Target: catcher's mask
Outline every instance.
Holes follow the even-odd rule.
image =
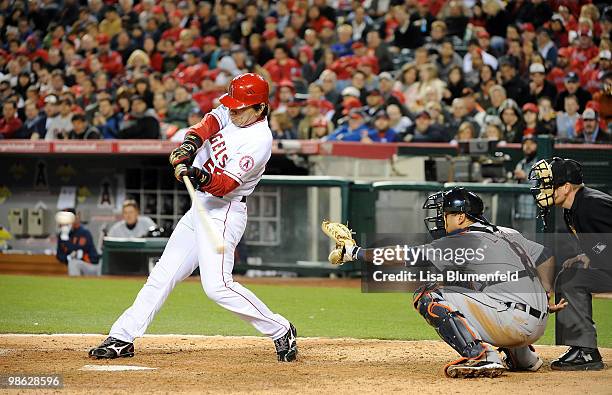
[[[581,164],[574,160],[555,157],[551,159],[543,159],[537,162],[531,169],[528,177],[530,181],[535,181],[535,185],[530,189],[536,201],[539,211],[538,216],[544,220],[548,213],[550,208],[554,206],[554,193],[556,189],[566,183],[577,184],[583,184],[583,179],[582,168]]]
[[[454,188],[448,191],[441,191],[433,194],[428,197],[423,205],[423,209],[428,210],[436,210],[436,215],[424,218],[425,225],[434,240],[446,236],[445,221],[445,213],[463,213],[474,222],[478,222],[490,226],[492,226],[488,220],[484,217],[484,204],[482,200],[478,195],[463,188]]]

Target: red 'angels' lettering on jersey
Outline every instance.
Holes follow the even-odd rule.
[[[223,174],[223,170],[220,168],[216,167],[212,159],[210,158],[205,161],[202,167],[210,174]]]
[[[211,152],[214,156],[215,160],[216,160],[219,167],[225,167],[227,162],[228,158],[226,151],[227,150],[225,142],[221,133],[217,133],[209,139],[211,146]]]

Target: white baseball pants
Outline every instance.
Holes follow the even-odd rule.
[[[181,218],[170,238],[159,261],[151,272],[146,283],[138,294],[132,306],[127,309],[113,325],[109,335],[124,341],[131,342],[136,338],[142,336],[170,293],[177,284],[189,276],[199,264],[202,285],[207,296],[223,307],[233,312],[244,320],[250,323],[263,334],[275,340],[283,336],[289,329],[289,322],[283,317],[274,313],[250,291],[232,279],[232,273],[234,262],[234,251],[245,230],[247,219],[246,203],[226,200],[197,193],[197,197],[209,214],[225,245],[225,254],[218,254],[210,244],[194,206]]]

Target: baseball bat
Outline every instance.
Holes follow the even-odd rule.
[[[217,253],[224,253],[224,245],[223,241],[219,236],[216,230],[213,225],[210,217],[206,211],[197,198],[195,192],[194,188],[190,180],[187,176],[183,176],[183,181],[189,193],[191,199],[194,204],[200,220],[205,229],[208,236],[208,240],[211,242]]]

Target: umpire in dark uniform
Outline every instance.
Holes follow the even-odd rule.
[[[570,346],[568,350],[551,364],[552,370],[600,370],[604,367],[601,356],[597,348],[597,333],[592,317],[592,293],[612,292],[612,196],[584,185],[583,180],[582,166],[575,160],[556,158],[539,161],[532,169],[530,177],[538,182],[533,192],[541,212],[545,217],[551,206],[563,207],[565,223],[568,231],[576,239],[578,255],[568,259],[564,262],[556,283],[556,292],[563,295],[569,305],[557,314],[556,336],[557,343]]]

